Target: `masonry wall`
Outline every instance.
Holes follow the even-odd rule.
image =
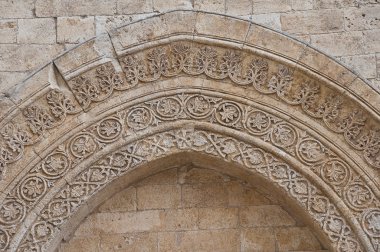
[[[69,241],[61,244],[60,252],[80,252],[135,251],[169,251],[216,251],[220,252],[251,251],[273,252],[294,251],[324,252],[323,247],[314,235],[311,230],[276,203],[276,195],[264,195],[245,182],[207,169],[191,167],[177,168],[171,169],[146,178],[140,182],[118,193],[104,203],[82,223]]]
[[[368,79],[373,87],[380,91],[380,0],[225,0],[76,0],[0,0],[0,92],[21,81],[34,71],[57,55],[83,41],[108,30],[148,16],[174,9],[190,9],[217,12],[249,19],[283,32],[308,43],[336,58],[355,69],[359,74]]]

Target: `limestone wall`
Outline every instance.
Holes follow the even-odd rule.
[[[147,178],[137,184],[118,193],[104,203],[82,223],[69,241],[61,244],[60,252],[87,251],[95,252],[118,251],[217,251],[221,252],[244,251],[261,251],[265,252],[280,251],[325,251],[310,229],[294,218],[277,203],[275,195],[267,196],[257,191],[250,185],[241,180],[224,175],[211,170],[191,167],[178,168],[170,169]]]
[[[0,0],[0,91],[21,81],[32,72],[46,63],[53,57],[87,39],[113,28],[148,16],[174,9],[192,9],[224,13],[249,19],[287,33],[316,47],[352,67],[364,77],[368,79],[375,88],[380,89],[380,0],[221,0],[75,0]]]

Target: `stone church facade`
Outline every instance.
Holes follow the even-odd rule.
[[[81,0],[1,0],[0,5],[0,219],[0,251],[354,251],[380,251],[380,96],[379,92],[380,50],[380,6],[377,0],[267,0],[212,1],[184,0],[173,1]]]

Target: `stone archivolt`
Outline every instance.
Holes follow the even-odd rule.
[[[14,225],[24,219],[26,214],[46,195],[50,185],[54,184],[83,160],[88,159],[101,149],[124,137],[128,142],[128,136],[136,132],[160,126],[170,129],[170,123],[188,120],[214,124],[243,132],[281,149],[305,164],[305,168],[312,171],[335,191],[351,209],[351,215],[363,224],[364,231],[368,233],[375,224],[373,217],[369,216],[368,209],[374,214],[379,204],[371,190],[354,170],[344,161],[322,143],[303,130],[266,111],[218,96],[202,95],[195,92],[175,95],[168,95],[126,108],[108,116],[97,123],[78,133],[62,144],[24,176],[14,194],[9,194],[0,210],[0,216],[5,229],[17,231],[20,227]],[[44,209],[43,214],[35,223],[20,248],[27,250],[40,249],[49,239],[60,225],[68,218],[91,196],[121,175],[143,163],[158,157],[185,150],[192,150],[218,156],[230,162],[235,162],[259,173],[278,184],[310,212],[337,249],[349,248],[359,252],[360,244],[352,235],[351,229],[329,198],[325,195],[298,172],[291,169],[289,165],[280,162],[272,155],[247,143],[228,137],[204,131],[190,131],[185,129],[156,135],[126,146],[124,151],[118,151],[98,162],[87,171],[83,171],[70,185],[61,189]],[[373,239],[374,245],[378,240],[370,235]]]
[[[182,41],[162,44],[118,56],[122,71],[117,70],[114,62],[104,62],[66,80],[69,90],[53,88],[22,109],[22,114],[4,121],[1,133],[3,140],[0,150],[0,168],[4,173],[7,166],[16,165],[23,157],[25,149],[42,141],[48,132],[64,128],[68,120],[77,115],[83,115],[127,92],[138,95],[151,95],[155,90],[142,91],[145,85],[154,86],[170,78],[186,76],[209,78],[221,85],[226,81],[261,94],[262,99],[268,97],[280,100],[287,106],[297,107],[316,124],[320,123],[338,135],[342,135],[350,147],[342,148],[346,155],[327,140],[319,130],[286,120],[286,116],[264,107],[240,98],[234,91],[229,92],[234,99],[226,98],[222,91],[210,92],[202,88],[160,92],[153,98],[127,105],[114,101],[117,112],[107,112],[113,108],[105,106],[95,122],[87,123],[87,127],[66,126],[70,132],[67,138],[53,143],[55,147],[41,154],[41,160],[29,168],[25,168],[4,191],[0,207],[0,251],[10,250],[15,251],[45,250],[50,248],[51,238],[60,237],[61,226],[102,189],[115,179],[144,164],[163,156],[185,151],[207,154],[231,163],[236,163],[269,181],[286,192],[288,196],[297,202],[330,240],[332,249],[339,251],[379,251],[380,230],[379,226],[380,212],[377,188],[349,153],[358,152],[368,165],[365,169],[371,170],[370,174],[377,173],[380,166],[380,136],[376,112],[366,110],[351,98],[326,85],[290,65],[254,55],[242,50],[228,48],[228,43],[223,46],[207,45],[197,42]],[[195,129],[190,130],[181,126],[190,122],[195,125]],[[125,146],[120,150],[112,151],[116,146]],[[257,146],[251,142],[263,144]]]

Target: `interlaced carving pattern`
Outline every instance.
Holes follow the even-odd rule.
[[[219,157],[231,162],[236,162],[274,182],[285,190],[303,206],[320,225],[339,251],[361,251],[360,246],[353,236],[351,229],[328,198],[305,178],[286,164],[280,161],[272,155],[265,152],[261,149],[229,137],[204,131],[180,129],[155,135],[128,145],[98,161],[83,172],[71,183],[63,188],[46,207],[32,227],[27,237],[20,247],[20,251],[26,251],[37,250],[57,232],[60,225],[76,211],[81,204],[113,180],[141,164],[167,154],[185,150],[191,150]]]
[[[376,225],[377,218],[380,214],[378,201],[370,189],[355,171],[333,152],[325,147],[322,143],[304,131],[263,110],[219,97],[188,93],[178,94],[151,100],[120,111],[104,119],[74,136],[68,141],[58,147],[39,164],[26,175],[17,188],[10,193],[0,209],[1,232],[4,236],[3,248],[7,247],[10,239],[16,231],[24,217],[46,193],[50,186],[78,164],[109,144],[134,132],[167,123],[182,120],[194,120],[233,128],[268,142],[281,149],[303,162],[305,166],[323,179],[339,196],[343,198],[365,230],[376,246],[377,238],[373,233],[380,232]],[[327,197],[323,195],[297,172],[271,155],[248,144],[207,132],[196,133],[185,131],[176,131],[183,132],[184,136],[167,133],[149,138],[157,142],[141,141],[124,148],[130,152],[117,152],[101,161],[87,172],[83,172],[70,186],[62,191],[46,207],[41,218],[34,224],[22,247],[30,249],[35,246],[39,247],[47,242],[49,236],[90,196],[122,173],[139,164],[173,151],[186,149],[204,152],[224,158],[228,161],[237,162],[264,175],[284,188],[304,206],[320,223],[323,229],[335,244],[336,248],[342,251],[354,251],[359,248],[359,244],[352,236],[351,230]],[[112,162],[112,167],[99,164]],[[342,249],[349,245],[350,249]]]
[[[322,143],[304,131],[263,110],[219,97],[187,93],[180,95],[162,97],[123,110],[93,125],[58,147],[33,168],[7,196],[0,206],[0,251],[5,250],[28,214],[44,196],[52,185],[81,162],[109,144],[123,137],[128,138],[130,132],[138,131],[169,122],[177,122],[181,120],[192,120],[215,124],[238,130],[272,144],[296,158],[317,175],[341,197],[372,242],[375,250],[379,250],[380,228],[380,213],[378,200],[360,176],[344,161]],[[342,135],[353,148],[363,153],[363,157],[372,167],[380,168],[380,131],[374,127],[375,123],[358,109],[353,109],[352,104],[326,87],[307,79],[301,83],[294,81],[294,73],[284,65],[274,70],[269,61],[261,58],[255,58],[241,52],[197,44],[173,43],[126,56],[120,59],[125,75],[116,72],[109,62],[67,82],[82,109],[88,109],[92,102],[100,102],[111,96],[114,91],[121,91],[132,88],[138,84],[181,75],[203,75],[216,80],[229,80],[238,85],[251,86],[260,93],[276,96],[288,104],[296,105],[313,118],[322,120],[328,128]],[[204,131],[183,131],[179,130],[159,134],[126,146],[122,151],[116,152],[98,162],[82,173],[77,180],[62,190],[44,210],[42,216],[32,226],[20,250],[26,250],[41,247],[66,219],[88,198],[115,178],[141,163],[146,162],[156,157],[180,150],[200,151],[239,163],[275,182],[303,205],[318,222],[339,251],[359,251],[360,247],[348,225],[327,197],[299,173],[262,150],[231,138]],[[52,90],[45,97],[49,110],[33,104],[22,112],[29,128],[25,129],[14,123],[9,123],[0,132],[5,142],[0,147],[0,173],[4,172],[6,165],[21,160],[25,147],[39,141],[46,131],[62,124],[67,116],[81,111],[62,91]]]
[[[114,71],[111,65],[105,65],[96,70],[96,78],[100,81],[94,82],[81,76],[72,81],[74,93],[83,107],[87,108],[92,102],[103,100],[111,95],[114,90],[124,90],[132,87],[141,82],[152,82],[164,77],[168,78],[182,74],[186,74],[191,76],[202,75],[218,80],[228,79],[239,86],[251,86],[260,93],[268,95],[274,95],[288,104],[301,107],[303,111],[313,118],[322,120],[328,128],[337,133],[342,134],[348,143],[356,150],[362,151],[366,161],[373,167],[380,168],[380,128],[373,126],[379,123],[370,121],[363,111],[353,106],[351,101],[346,100],[340,95],[328,88],[317,83],[306,77],[302,82],[294,82],[294,72],[287,67],[280,65],[277,71],[271,68],[268,60],[251,56],[244,53],[213,46],[204,46],[200,44],[173,43],[168,45],[158,47],[133,55],[128,55],[120,60],[125,74],[125,79]]]

